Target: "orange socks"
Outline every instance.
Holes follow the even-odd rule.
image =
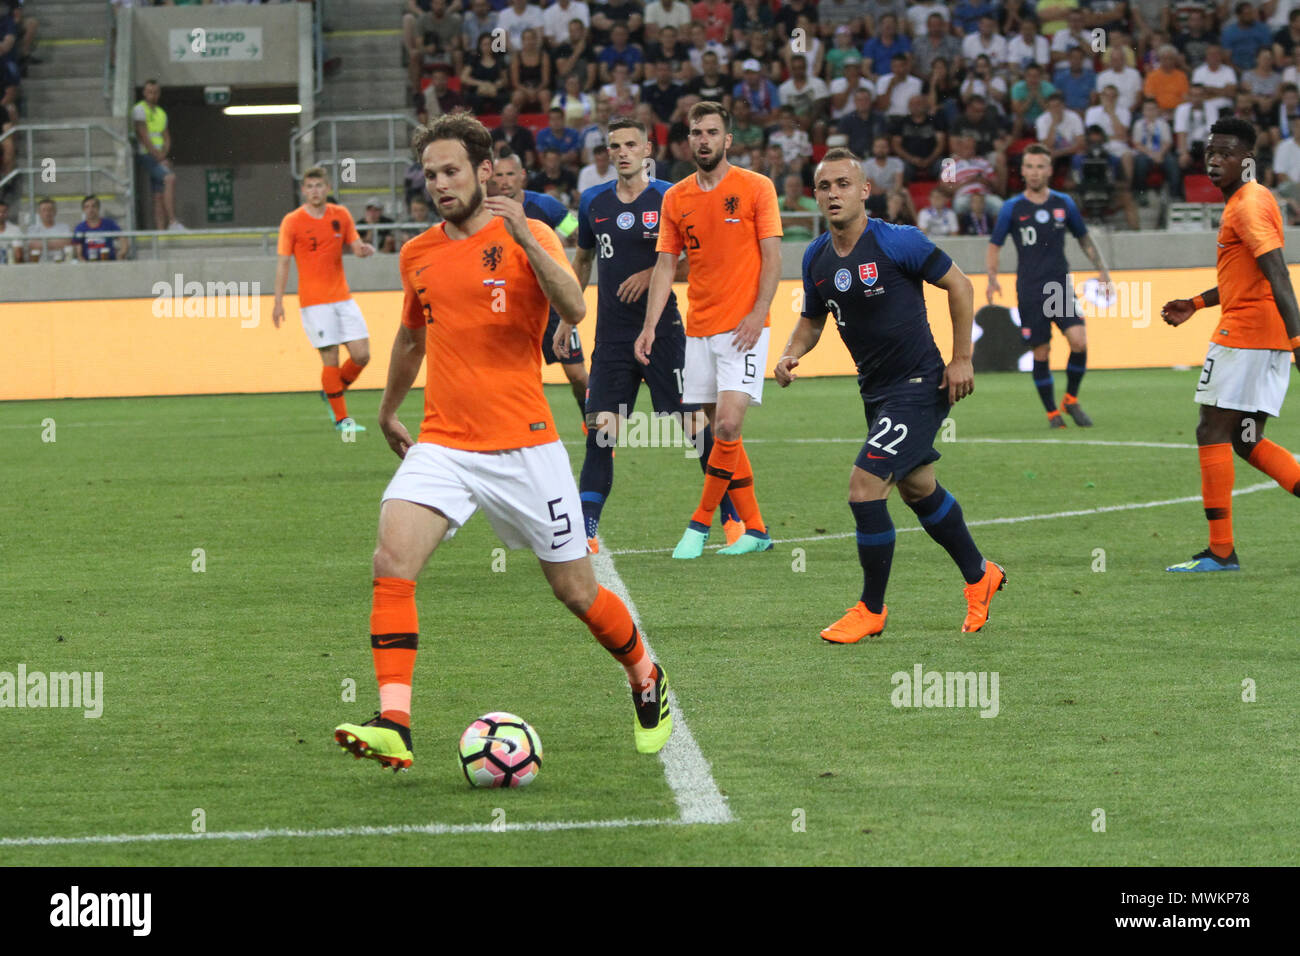
[[[1263,439],[1256,443],[1248,460],[1251,465],[1276,480],[1283,489],[1300,497],[1300,466],[1290,452],[1270,440]]]
[[[586,612],[578,616],[588,627],[601,645],[607,649],[625,668],[631,685],[640,690],[654,676],[654,666],[646,653],[644,644],[626,606],[619,597],[604,587],[599,587],[597,598]]]
[[[743,450],[740,439],[728,441],[715,438],[705,472],[705,480],[699,505],[691,519],[701,524],[707,529],[712,525],[714,514],[740,466]],[[745,516],[734,494],[732,499],[743,520]]]
[[[342,384],[345,388],[351,386],[359,376],[365,367],[356,363],[350,356],[344,363],[340,370],[340,375]]]
[[[1202,479],[1202,493],[1205,515],[1209,523],[1210,550],[1218,557],[1226,557],[1233,552],[1233,540],[1231,516],[1231,504],[1234,479],[1233,448],[1229,442],[1198,447]]]
[[[739,516],[748,530],[766,533],[766,527],[761,515],[754,490],[752,469],[742,441],[736,441],[739,448],[739,459],[728,492]]]
[[[418,644],[418,623],[415,596],[416,581],[406,579],[386,577],[374,579],[371,620],[370,624],[372,655],[379,686],[381,717],[409,728],[412,690],[412,679]]]
[[[329,402],[336,422],[348,417],[345,400],[343,396],[344,384],[340,368],[326,365],[322,369],[321,379],[322,387]]]

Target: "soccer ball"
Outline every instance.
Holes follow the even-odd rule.
[[[459,741],[459,760],[466,778],[471,786],[483,788],[518,787],[532,783],[540,770],[543,753],[539,737],[534,729],[520,717],[506,712],[492,712],[478,718],[466,728]]]

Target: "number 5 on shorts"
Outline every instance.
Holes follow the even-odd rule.
[[[557,505],[563,502],[562,498],[551,499],[547,501],[550,516],[552,521],[557,522],[563,521],[563,528],[553,532],[553,538],[559,539],[570,534],[571,530],[571,520],[567,511],[563,514],[557,515],[555,510]],[[556,547],[559,545],[554,545],[551,547]]]

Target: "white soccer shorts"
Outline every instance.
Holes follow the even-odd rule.
[[[686,336],[683,400],[686,404],[715,403],[721,391],[738,391],[749,395],[749,405],[761,405],[770,329],[764,327],[758,340],[749,352],[740,352],[732,343],[734,330],[709,336]]]
[[[303,327],[313,347],[322,348],[368,338],[367,326],[360,310],[354,299],[350,298],[342,301],[302,307],[300,311]]]
[[[579,495],[566,450],[559,440],[542,445],[495,452],[468,451],[420,441],[410,448],[385,491],[382,500],[401,499],[438,509],[450,522],[449,538],[481,508],[499,539],[511,549],[530,548],[542,562],[567,562],[584,557],[588,550]]]
[[[1273,417],[1278,416],[1286,395],[1291,373],[1291,352],[1278,350],[1236,348],[1211,342],[1195,394],[1195,401],[1200,404],[1249,412],[1263,412]]]

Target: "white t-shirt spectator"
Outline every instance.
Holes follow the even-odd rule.
[[[580,0],[574,0],[564,9],[557,3],[553,3],[544,10],[543,15],[544,33],[547,40],[556,45],[568,42],[568,25],[571,20],[578,19],[586,26],[590,26],[589,6]]]
[[[1126,67],[1120,71],[1108,69],[1096,74],[1095,89],[1100,93],[1109,85],[1114,85],[1118,91],[1118,105],[1131,110],[1138,108],[1142,93],[1143,81],[1141,75],[1135,68]]]
[[[966,35],[962,40],[962,56],[971,64],[980,55],[987,55],[994,68],[1006,63],[1008,55],[1008,44],[1006,38],[996,33],[991,37],[986,46],[980,34],[977,32]]]
[[[1101,104],[1088,108],[1085,117],[1085,127],[1097,125],[1107,132],[1107,149],[1112,155],[1121,156],[1129,152],[1128,139],[1128,132],[1131,126],[1132,118],[1130,110],[1117,104],[1114,111],[1120,127],[1116,127]]]
[[[908,102],[913,96],[920,95],[923,91],[923,85],[921,80],[915,76],[909,75],[900,81],[895,81],[892,73],[884,77],[880,78],[877,84],[877,96],[882,95],[881,91],[888,89],[889,100],[886,114],[892,116],[904,115],[909,112]]]
[[[854,96],[850,94],[846,98],[845,103],[839,110],[832,110],[832,119],[842,119],[855,111]],[[830,96],[832,97],[848,91],[848,78],[841,76],[832,80],[829,89]],[[859,77],[857,88],[867,90],[874,100],[875,94],[875,86],[865,77]]]
[[[950,206],[940,210],[927,206],[918,213],[918,228],[928,236],[949,236],[958,234],[958,222],[956,214]]]
[[[1296,0],[1276,0],[1274,12],[1267,22],[1271,30],[1275,32],[1288,26],[1290,13],[1297,5]]]
[[[1083,30],[1083,39],[1072,34],[1067,30],[1060,30],[1053,38],[1051,44],[1051,51],[1058,53],[1066,53],[1071,49],[1082,46],[1087,53],[1089,34]]]
[[[796,127],[788,134],[779,128],[770,134],[768,141],[770,145],[777,145],[781,147],[785,163],[792,164],[798,159],[810,157],[812,151],[808,133],[801,129]]]
[[[65,223],[56,221],[53,225],[48,228],[38,219],[27,227],[26,233],[30,244],[31,240],[50,239],[73,239],[73,233],[71,227]],[[70,246],[63,249],[46,251],[38,245],[36,251],[40,255],[39,262],[58,262],[64,259],[73,257],[73,251]]]
[[[933,13],[938,13],[944,18],[945,22],[950,22],[950,12],[946,4],[938,2],[929,2],[910,5],[906,12],[908,22],[911,26],[911,34],[914,39],[924,37],[927,31],[927,19]]]
[[[1078,114],[1069,109],[1065,109],[1060,122],[1056,128],[1056,138],[1054,142],[1046,142],[1046,138],[1052,125],[1053,120],[1050,112],[1046,111],[1039,116],[1035,123],[1036,138],[1050,149],[1054,150],[1063,148],[1073,141],[1078,137],[1082,137],[1085,131],[1082,119]]]
[[[649,0],[645,3],[643,18],[645,22],[658,25],[661,29],[665,26],[671,26],[677,29],[680,36],[683,27],[689,24],[692,20],[691,5],[683,0],[677,0],[668,10],[664,9],[660,0]]]
[[[691,46],[687,52],[694,71],[698,74],[703,74],[702,57],[705,52],[712,52],[717,55],[720,69],[725,73],[731,57],[726,46],[715,41],[707,41],[703,50]]]
[[[1208,141],[1209,128],[1218,118],[1219,109],[1213,102],[1207,102],[1194,113],[1191,102],[1182,102],[1174,110],[1173,129],[1174,134],[1187,133],[1189,145],[1198,142],[1204,143]]]
[[[796,89],[793,78],[788,79],[778,86],[779,105],[792,105],[808,98],[809,103],[828,98],[831,94],[825,81],[817,77],[808,76],[802,89]]]
[[[988,100],[992,100],[1004,105],[1008,95],[1007,84],[1001,76],[994,76],[987,82],[972,74],[968,74],[960,89],[960,94],[964,99],[977,95],[981,96]]]
[[[1193,71],[1191,83],[1199,83],[1209,88],[1220,88],[1232,84],[1238,83],[1238,78],[1236,70],[1225,62],[1216,69],[1211,69],[1208,63],[1204,63]]]
[[[1275,150],[1273,163],[1274,173],[1278,175],[1285,175],[1291,183],[1300,183],[1300,144],[1293,138],[1288,138],[1278,145]]]
[[[507,6],[497,13],[497,27],[507,31],[509,47],[513,51],[519,50],[522,44],[521,37],[523,31],[530,27],[536,29],[539,34],[543,33],[545,25],[543,12],[539,6],[529,2],[525,7],[522,14],[516,12],[512,6]],[[564,35],[567,39],[567,27]]]
[[[886,157],[883,163],[877,161],[874,156],[870,156],[862,162],[865,177],[873,184],[873,192],[882,195],[894,187],[895,183],[899,182],[898,177],[904,174],[905,170],[902,160],[895,156],[890,155]]]
[[[617,178],[617,172],[612,162],[608,164],[605,173],[601,174],[597,171],[596,164],[592,162],[582,167],[577,177],[577,189],[579,193],[600,184],[612,181]]]
[[[1024,41],[1023,37],[1018,33],[1007,42],[1007,61],[1018,68],[1022,68],[1030,62],[1036,62],[1042,66],[1047,67],[1050,63],[1050,44],[1047,38],[1037,34],[1033,39],[1032,46]]]
[[[0,233],[0,265],[15,263],[14,251],[23,249],[24,243],[24,234],[20,227],[12,222],[6,222],[3,229]]]

